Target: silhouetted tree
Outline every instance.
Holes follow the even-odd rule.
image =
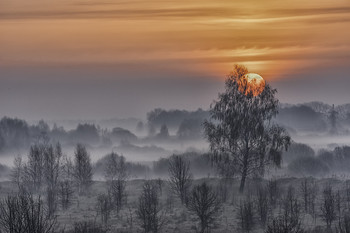
[[[49,215],[45,209],[40,197],[36,199],[32,196],[26,193],[21,193],[14,196],[9,196],[4,199],[0,201],[0,229],[8,233],[51,233],[55,232],[56,218]]]
[[[73,193],[74,193],[73,187],[74,177],[74,167],[72,162],[71,159],[66,156],[64,156],[62,160],[62,163],[60,175],[60,179],[58,187],[59,191],[58,192],[61,205],[62,209],[66,209],[70,206]]]
[[[274,208],[277,202],[280,197],[281,192],[280,188],[276,179],[270,179],[267,184],[267,189],[269,198],[269,202]]]
[[[61,146],[59,143],[54,147],[51,145],[45,147],[44,156],[44,176],[46,185],[47,199],[48,211],[49,215],[51,215],[55,212],[57,205],[58,195],[58,182],[60,173],[61,163],[62,151]]]
[[[30,150],[28,156],[28,161],[25,165],[24,167],[25,177],[24,177],[26,185],[29,186],[32,191],[36,191],[36,192],[40,191],[44,181],[44,154],[46,149],[46,145],[42,144],[35,144],[30,147]]]
[[[96,209],[98,213],[101,217],[101,222],[105,225],[107,225],[110,218],[111,213],[113,209],[113,204],[110,196],[105,194],[100,194],[99,196],[98,194],[97,200]]]
[[[332,108],[329,113],[329,119],[331,127],[330,129],[330,133],[332,134],[336,134],[337,132],[337,117],[338,113],[335,109],[335,107],[333,103]]]
[[[169,137],[169,133],[168,128],[165,124],[163,124],[160,129],[160,131],[158,135],[156,136],[160,139],[167,139]]]
[[[249,196],[247,198],[242,201],[240,201],[238,208],[238,212],[237,217],[240,224],[240,227],[243,232],[247,232],[248,233],[253,229],[254,225],[254,206],[252,201]]]
[[[284,217],[284,219],[289,219],[290,222],[299,222],[300,220],[301,205],[300,204],[298,200],[296,195],[295,190],[292,186],[289,186],[285,195],[281,202],[282,210],[282,214]]]
[[[256,201],[257,212],[259,217],[260,223],[264,226],[266,225],[268,218],[269,208],[269,204],[268,191],[266,187],[260,186],[259,186],[257,190]]]
[[[301,228],[301,224],[300,220],[292,218],[289,218],[283,215],[284,216],[279,216],[275,218],[269,223],[265,232],[266,233],[304,233],[305,231]]]
[[[336,227],[336,233],[350,233],[350,216],[349,214],[345,214],[340,220],[338,223],[338,225]]]
[[[327,229],[330,229],[333,222],[336,218],[336,210],[335,195],[333,190],[331,186],[329,185],[328,185],[324,188],[323,193],[323,198],[321,206],[322,217],[324,221],[325,221],[327,225]]]
[[[126,191],[125,193],[126,185],[126,181],[128,177],[128,174],[125,159],[123,156],[120,156],[115,153],[111,153],[111,154],[107,156],[107,162],[106,166],[105,177],[107,181],[108,186],[108,190],[113,199],[116,206],[118,212],[122,207],[125,202],[126,197]]]
[[[77,144],[74,156],[75,156],[74,165],[74,174],[75,180],[78,186],[79,194],[84,188],[85,190],[91,186],[93,173],[92,172],[92,167],[90,157],[85,147],[81,144]]]
[[[208,229],[214,222],[217,214],[220,209],[221,204],[218,197],[216,192],[214,191],[212,187],[207,185],[206,183],[199,184],[194,187],[190,196],[188,205],[188,209],[195,214],[199,218],[200,222],[200,228],[199,232],[204,233],[206,229]]]
[[[314,217],[315,213],[315,204],[317,192],[318,188],[315,182],[307,178],[304,178],[301,183],[300,189],[303,202],[304,206],[304,211],[313,215]]]
[[[86,124],[78,124],[77,128],[76,129],[71,131],[70,133],[71,139],[72,140],[75,142],[81,142],[85,143],[92,144],[98,143],[100,138],[99,135],[99,129],[93,124],[88,124],[84,123]]]
[[[275,97],[276,90],[266,85],[261,95],[253,96],[253,93],[243,94],[239,90],[239,83],[244,82],[244,77],[249,71],[243,66],[236,65],[233,71],[226,80],[226,91],[219,95],[219,99],[211,106],[210,113],[210,120],[204,122],[206,136],[209,142],[213,161],[217,163],[223,160],[228,159],[232,160],[232,169],[241,176],[240,188],[240,192],[243,192],[246,180],[246,178],[252,175],[264,175],[265,166],[271,164],[279,166],[281,162],[281,152],[284,147],[286,150],[290,142],[290,138],[285,130],[277,125],[271,124],[271,120],[278,112],[278,101]]]
[[[21,188],[23,180],[24,173],[23,168],[24,170],[23,165],[24,165],[22,159],[23,158],[19,155],[15,157],[14,162],[14,166],[12,170],[11,177],[11,181],[16,184],[19,189]]]
[[[22,120],[15,118],[3,117],[0,121],[0,126],[1,144],[6,148],[22,148],[29,145],[30,141],[30,132],[28,124],[23,120]]]
[[[146,181],[143,186],[142,192],[139,200],[136,213],[141,222],[141,226],[145,233],[150,232],[157,233],[165,223],[165,216],[160,204],[159,200],[158,191],[158,187],[150,181]]]
[[[185,204],[186,202],[187,195],[192,182],[192,175],[190,172],[190,165],[189,161],[186,161],[182,156],[176,155],[172,155],[169,160],[168,169],[170,180],[169,180],[171,188],[178,195],[181,200],[182,204]]]

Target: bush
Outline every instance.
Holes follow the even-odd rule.
[[[221,204],[218,197],[217,193],[213,189],[212,187],[207,185],[206,183],[202,183],[202,184],[195,186],[193,189],[189,200],[188,209],[195,214],[199,218],[200,222],[200,233],[204,233],[206,229],[208,229],[214,223],[216,215],[217,215],[220,209]]]
[[[56,221],[56,217],[50,217],[48,213],[45,209],[43,203],[40,198],[35,199],[30,195],[26,193],[22,193],[14,196],[9,196],[4,199],[0,202],[0,229],[5,232],[14,233],[14,232],[23,233],[31,232],[36,233],[52,233],[55,231]]]
[[[293,219],[284,216],[281,216],[274,218],[271,223],[267,226],[267,231],[266,229],[265,233],[304,233],[305,231],[301,228],[301,224],[299,220]]]

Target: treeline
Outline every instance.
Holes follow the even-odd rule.
[[[53,142],[57,142],[59,141],[66,144],[75,144],[78,142],[93,144],[100,143],[103,139],[103,131],[99,127],[92,124],[79,124],[74,130],[67,131],[62,127],[55,125],[51,128],[49,126],[45,121],[41,120],[37,124],[31,125],[25,121],[20,119],[14,118],[5,117],[0,120],[0,150],[7,150],[23,148],[28,148],[31,144],[43,141],[51,140]]]
[[[350,172],[350,147],[348,146],[337,147],[331,150],[322,149],[316,153],[312,148],[307,145],[299,143],[292,144],[287,152],[284,152],[283,158],[291,175],[296,176],[309,176],[322,177],[332,175],[340,175],[347,176]]]
[[[341,128],[350,126],[350,104],[334,106],[320,102],[309,102],[311,103],[298,104],[294,105],[290,104],[283,104],[279,106],[279,113],[276,118],[276,121],[287,128],[290,133],[295,133],[298,131],[321,132],[328,132],[345,134],[350,132],[348,130],[344,130]],[[179,129],[187,124],[192,125],[196,122],[200,124],[209,117],[209,112],[201,109],[195,111],[175,110],[154,109],[154,110],[148,113],[147,116],[149,127],[154,127],[159,130],[163,124],[172,129]]]
[[[99,145],[108,147],[114,144],[127,143],[135,143],[142,140],[168,140],[185,139],[187,140],[203,138],[202,121],[197,119],[198,118],[185,119],[181,121],[175,134],[176,135],[170,135],[167,123],[162,125],[158,129],[150,124],[148,133],[148,137],[140,139],[135,134],[128,130],[120,127],[115,127],[111,129],[103,129],[98,125],[86,123],[79,123],[75,129],[69,130],[65,130],[62,126],[58,126],[55,124],[51,128],[43,119],[36,124],[31,125],[22,119],[5,117],[0,120],[0,152],[3,151],[15,149],[24,149],[29,148],[30,145],[38,142],[48,140],[54,143],[59,142],[64,145],[73,146],[78,143],[87,144],[93,146]],[[145,130],[142,122],[138,122],[140,123],[134,128],[141,131]]]

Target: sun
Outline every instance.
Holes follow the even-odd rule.
[[[242,78],[237,81],[238,85],[238,89],[242,94],[247,95],[251,94],[253,97],[257,96],[261,94],[265,87],[265,81],[259,74],[253,73],[249,73],[245,75]]]

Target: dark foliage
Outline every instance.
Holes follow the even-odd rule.
[[[208,229],[209,229],[214,222],[220,209],[221,204],[218,197],[217,193],[213,189],[212,187],[207,185],[206,183],[199,184],[201,185],[196,185],[193,189],[190,196],[188,205],[188,209],[192,212],[199,218],[200,222],[200,228],[199,232],[204,233]]]

